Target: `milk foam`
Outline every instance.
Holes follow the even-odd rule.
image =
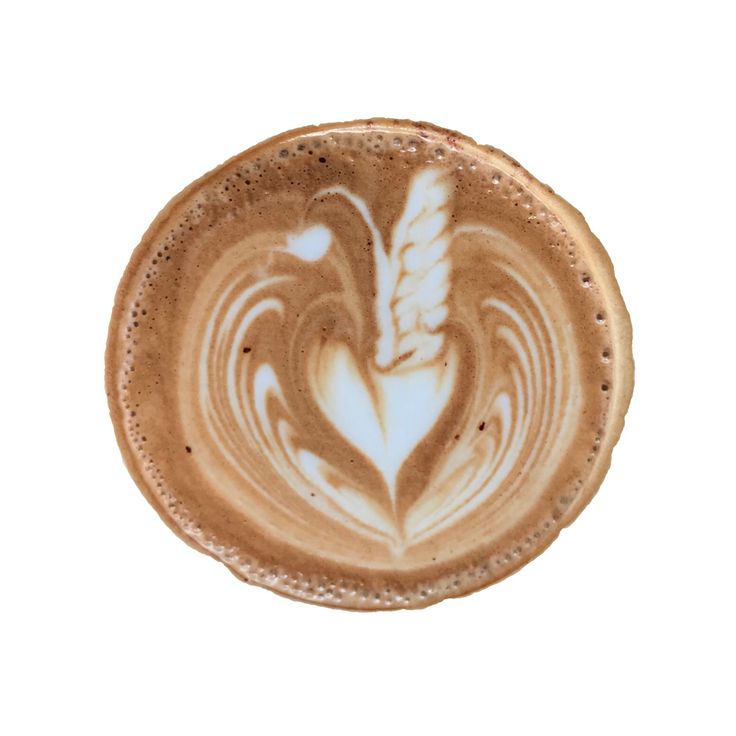
[[[420,169],[409,184],[404,208],[386,245],[367,201],[343,186],[317,191],[315,199],[334,198],[370,235],[375,277],[375,304],[366,306],[377,335],[374,352],[363,355],[348,341],[322,338],[306,343],[305,383],[325,421],[343,443],[334,453],[359,452],[380,474],[385,504],[376,503],[364,480],[341,471],[328,450],[318,453],[308,450],[298,414],[281,387],[283,365],[242,352],[242,345],[259,343],[258,331],[269,316],[272,331],[283,329],[284,345],[292,339],[282,320],[290,307],[283,295],[299,277],[292,269],[304,260],[316,269],[309,278],[336,267],[329,262],[330,247],[337,247],[337,236],[322,222],[297,231],[269,235],[259,257],[246,265],[236,261],[224,281],[216,266],[218,285],[204,281],[203,293],[223,291],[211,311],[192,310],[191,334],[203,334],[198,349],[199,417],[207,431],[197,442],[210,447],[248,487],[270,500],[271,486],[258,477],[263,463],[315,511],[315,524],[322,515],[352,531],[384,544],[398,558],[406,549],[452,527],[502,489],[513,490],[523,477],[528,500],[541,491],[573,436],[580,400],[574,344],[563,304],[546,274],[513,242],[491,227],[471,224],[449,225],[450,189],[440,168]],[[450,293],[454,252],[468,240],[476,241],[497,263],[510,288],[500,295],[491,288],[479,292],[467,307],[477,319],[477,344],[472,347],[479,360],[475,386],[465,387],[471,407],[460,437],[437,455],[432,473],[415,503],[398,515],[399,475],[408,458],[433,429],[458,391],[459,348],[442,327],[453,314]],[[216,486],[221,484],[220,464],[208,461],[202,469]],[[281,269],[267,266],[277,251],[288,253],[297,263],[284,263]],[[182,404],[190,404],[190,385],[183,384]],[[484,431],[474,429],[482,420]]]
[[[121,448],[136,482],[177,534],[226,563],[237,575],[296,598],[352,608],[414,607],[472,590],[504,577],[540,552],[588,503],[605,474],[632,390],[631,329],[607,256],[578,213],[503,154],[433,126],[395,121],[362,121],[287,133],[231,160],[176,197],[151,226],[121,282],[111,323],[106,366],[110,407]]]

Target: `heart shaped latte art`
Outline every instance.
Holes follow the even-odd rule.
[[[420,169],[410,182],[403,211],[386,241],[365,200],[341,185],[316,191],[302,214],[305,226],[299,231],[270,233],[247,244],[241,258],[230,253],[211,270],[214,281],[201,288],[204,295],[221,292],[209,308],[195,309],[192,334],[202,335],[196,351],[198,408],[208,436],[198,445],[210,447],[220,458],[211,467],[226,463],[245,486],[258,489],[266,502],[274,503],[273,482],[277,478],[284,490],[284,513],[290,513],[292,492],[329,520],[383,545],[396,556],[454,525],[502,488],[510,495],[522,481],[528,486],[536,471],[555,472],[549,462],[570,440],[578,405],[572,335],[554,286],[514,244],[497,231],[475,223],[450,224],[450,188],[440,168]],[[407,463],[437,427],[464,380],[459,367],[462,352],[475,356],[472,383],[448,444],[419,489]],[[353,284],[358,275],[346,268],[347,248],[326,221],[319,221],[317,204],[329,201],[369,246],[376,276],[373,304],[359,304]],[[483,251],[484,271],[505,284],[502,294],[491,286],[466,300],[461,292],[451,296],[454,254],[472,249]],[[315,301],[295,301],[300,279],[329,284]],[[316,435],[332,434],[332,445],[317,449],[305,428],[305,418],[324,425]],[[277,353],[260,354],[262,331],[279,335]],[[299,385],[304,396],[290,399],[284,387]],[[344,461],[359,459],[364,471],[354,473]],[[362,350],[366,332],[374,335],[371,353]],[[412,503],[401,502],[405,492]]]
[[[414,607],[469,591],[503,577],[538,554],[593,496],[607,468],[632,389],[629,321],[605,253],[578,213],[505,155],[440,128],[396,121],[367,121],[296,131],[266,142],[222,165],[174,199],[151,227],[120,284],[106,361],[110,405],[121,446],[138,485],[179,535],[223,561],[241,577],[297,598],[352,608]]]

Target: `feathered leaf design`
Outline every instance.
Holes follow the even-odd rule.
[[[310,357],[308,374],[313,394],[323,414],[346,440],[372,461],[384,478],[388,495],[395,512],[397,479],[405,461],[435,424],[451,397],[457,371],[456,354],[450,350],[442,362],[434,360],[443,348],[443,335],[439,331],[448,315],[447,300],[449,288],[450,263],[447,255],[450,239],[447,214],[448,188],[439,170],[427,169],[416,174],[411,182],[403,212],[394,227],[390,249],[386,249],[379,229],[366,202],[347,188],[338,185],[320,191],[316,196],[336,195],[345,198],[361,217],[371,236],[376,267],[376,289],[375,312],[378,335],[374,365],[362,366],[353,350],[339,340],[328,339],[319,343]],[[288,238],[287,251],[303,260],[317,260],[325,254],[333,237],[327,228],[317,225]],[[399,529],[394,544],[399,545]]]
[[[383,369],[418,366],[436,357],[443,345],[443,335],[437,332],[449,314],[446,303],[449,287],[450,264],[446,256],[450,240],[447,230],[448,217],[446,208],[449,192],[438,169],[427,169],[416,175],[412,182],[403,214],[394,227],[390,252],[386,254],[383,248],[375,248],[377,277],[376,318],[379,334],[376,347],[376,364]]]

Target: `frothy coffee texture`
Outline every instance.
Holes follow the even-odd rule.
[[[221,560],[242,578],[295,598],[346,608],[377,609],[421,606],[480,588],[511,573],[545,548],[588,502],[605,475],[631,394],[633,376],[629,320],[605,252],[577,212],[503,153],[432,125],[374,120],[301,129],[262,143],[196,181],[164,209],[138,246],[119,288],[107,347],[107,384],[112,415],[123,454],[135,480],[169,525],[190,543]]]

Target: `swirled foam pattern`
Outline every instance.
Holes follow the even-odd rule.
[[[542,549],[593,495],[607,466],[632,389],[628,319],[605,254],[574,211],[505,156],[433,127],[376,121],[287,134],[237,158],[192,187],[159,217],[136,254],[121,286],[108,349],[108,383],[122,447],[136,480],[178,533],[224,561],[242,577],[296,598],[359,609],[417,606],[474,589],[505,575]]]

